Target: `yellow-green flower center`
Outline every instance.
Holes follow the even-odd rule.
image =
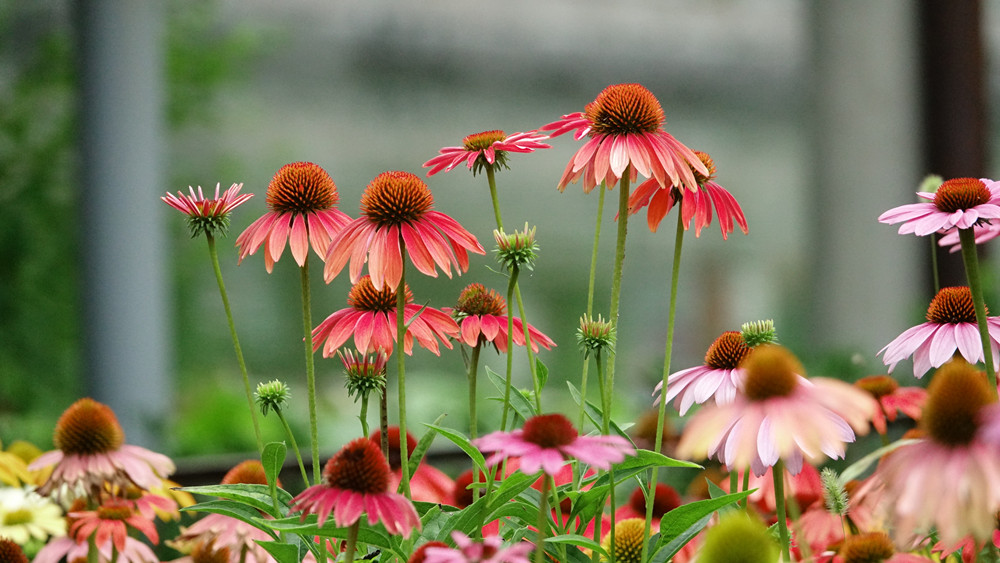
[[[749,399],[755,401],[762,401],[774,397],[787,396],[795,390],[798,384],[798,377],[803,371],[801,365],[792,353],[782,346],[770,344],[757,347],[747,357],[741,365],[745,371],[744,392]]]
[[[117,450],[124,442],[124,433],[111,408],[90,398],[84,398],[77,401],[62,414],[56,425],[53,438],[54,445],[66,454],[93,455]]]
[[[979,427],[979,413],[983,407],[994,401],[984,374],[962,359],[957,359],[949,362],[936,371],[928,388],[928,396],[923,411],[920,426],[932,440],[940,444],[951,446],[963,446],[972,442]]]
[[[507,138],[503,130],[491,130],[469,135],[463,139],[463,145],[465,149],[472,151],[489,149],[494,143],[502,141]]]
[[[16,509],[0,514],[0,521],[5,526],[15,526],[34,522],[34,516],[33,512],[27,509]]]
[[[418,177],[411,173],[399,171],[388,171],[379,175],[370,182],[361,198],[361,211],[374,223],[382,227],[395,226],[416,221],[432,208],[433,198],[428,186]]]
[[[266,202],[269,208],[280,213],[292,213],[307,214],[332,208],[339,202],[339,196],[334,181],[322,167],[310,162],[297,162],[284,165],[273,177],[268,186],[266,194]]]
[[[991,197],[990,191],[981,180],[974,178],[959,178],[946,181],[936,191],[933,203],[941,211],[951,213],[956,211],[969,209],[988,202]]]
[[[615,528],[615,542],[613,560],[619,563],[641,563],[642,549],[645,538],[645,520],[641,518],[629,518],[616,523]],[[606,551],[611,552],[611,534],[607,534],[604,538],[601,545]]]
[[[665,121],[664,113],[657,99],[648,89],[638,84],[619,84],[606,87],[596,99],[585,107],[585,116],[591,122],[591,135],[618,135],[652,133],[657,131]]]

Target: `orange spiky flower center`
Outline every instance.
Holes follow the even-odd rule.
[[[229,547],[224,545],[216,548],[214,544],[214,540],[203,540],[196,544],[191,553],[191,557],[192,563],[228,563],[230,556]]]
[[[705,365],[713,369],[736,369],[753,350],[746,343],[739,331],[727,331],[718,337],[710,346],[705,357]]]
[[[846,538],[840,548],[839,553],[845,563],[880,563],[892,557],[895,552],[892,541],[886,532],[868,532],[850,536]]]
[[[418,177],[411,173],[399,171],[388,171],[379,175],[370,182],[361,198],[361,212],[377,225],[381,227],[398,226],[405,223],[411,223],[418,220],[433,207],[433,197],[427,185]]]
[[[693,172],[696,180],[699,185],[702,185],[709,181],[714,180],[716,173],[716,166],[713,159],[706,153],[701,151],[694,151],[695,154],[710,173],[706,176],[699,172],[699,171],[692,167]]]
[[[928,388],[928,394],[919,427],[932,439],[939,444],[951,446],[963,446],[972,442],[979,427],[979,413],[983,407],[994,401],[984,374],[962,359],[957,359],[948,362],[936,371]]]
[[[900,388],[898,382],[892,377],[888,375],[874,375],[861,378],[854,383],[855,386],[867,392],[877,399],[890,395]]]
[[[756,347],[741,365],[745,372],[744,387],[744,393],[750,400],[761,401],[775,397],[788,396],[795,390],[798,384],[797,378],[803,371],[801,365],[792,353],[782,346],[769,344]]]
[[[98,518],[105,520],[112,520],[125,521],[133,515],[133,509],[131,504],[124,500],[112,497],[99,506],[96,511]]]
[[[307,214],[332,208],[340,201],[335,183],[330,176],[322,167],[310,162],[296,162],[282,166],[274,175],[268,186],[266,194],[266,202],[269,208],[280,213],[290,213]]]
[[[258,460],[247,460],[237,464],[228,471],[220,482],[225,485],[232,484],[256,484],[267,485],[266,475],[262,463]]]
[[[929,322],[940,324],[959,324],[976,322],[975,309],[970,289],[966,286],[943,287],[933,299],[928,308],[926,317]]]
[[[556,413],[555,414],[537,415],[527,420],[524,424],[522,438],[527,441],[545,448],[554,448],[570,444],[578,438],[578,432],[564,415]]]
[[[503,130],[492,130],[469,135],[463,139],[463,144],[464,148],[471,151],[488,149],[496,142],[504,141],[507,138]]]
[[[124,442],[124,433],[114,413],[111,408],[90,398],[82,398],[71,405],[61,416],[56,425],[53,438],[54,445],[65,454],[94,455],[117,450]]]
[[[988,202],[991,197],[991,192],[981,180],[974,178],[957,178],[944,182],[935,193],[933,201],[934,205],[943,212],[952,213],[956,211],[969,209]]]
[[[619,84],[606,87],[595,99],[585,107],[584,114],[591,124],[591,135],[618,135],[652,133],[656,132],[666,120],[661,105],[653,94],[640,84]]]
[[[641,518],[629,518],[617,522],[614,529],[615,541],[613,548],[613,555],[614,561],[624,563],[641,563],[642,549],[645,542],[645,520]],[[610,552],[612,548],[611,541],[611,534],[607,534],[602,542],[602,546],[605,550]]]
[[[460,294],[456,310],[461,316],[476,315],[489,315],[500,316],[504,314],[506,310],[506,301],[499,293],[492,289],[488,289],[482,284],[474,283],[466,287]]]
[[[376,312],[389,312],[395,310],[397,297],[397,293],[386,284],[381,290],[376,290],[369,276],[365,275],[351,288],[347,301],[348,305],[358,310]],[[405,290],[405,303],[412,303],[412,294],[406,285]]]
[[[5,537],[0,537],[0,563],[29,563],[29,560],[20,545],[9,538]]]
[[[379,447],[367,438],[357,438],[345,446],[327,462],[323,473],[325,483],[330,487],[352,491],[364,494],[375,494],[384,493],[388,490],[390,475],[390,467]]]
[[[652,518],[660,518],[668,512],[681,505],[681,500],[679,495],[673,487],[662,483],[658,483],[654,492]],[[629,505],[637,514],[645,514],[647,507],[646,496],[641,488],[636,488],[630,496],[629,501]]]

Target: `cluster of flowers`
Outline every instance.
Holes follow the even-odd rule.
[[[315,163],[297,162],[280,168],[267,187],[267,212],[236,238],[240,262],[260,250],[270,273],[288,245],[302,276],[305,359],[311,424],[312,480],[283,415],[289,388],[277,380],[251,389],[217,261],[215,235],[224,234],[232,211],[250,198],[237,183],[225,191],[167,194],[163,201],[188,216],[191,232],[207,238],[257,434],[260,458],[238,464],[217,486],[181,488],[168,480],[175,466],[163,455],[128,444],[111,408],[88,398],[72,404],[56,424],[51,453],[16,442],[0,453],[0,561],[52,562],[159,562],[157,520],[177,520],[184,511],[207,513],[165,543],[194,563],[333,561],[484,562],[683,561],[934,561],[960,551],[964,557],[997,553],[1000,503],[1000,421],[994,360],[1000,347],[1000,319],[986,316],[974,247],[996,236],[1000,209],[1000,182],[964,178],[946,181],[934,192],[918,193],[926,202],[889,210],[879,220],[902,225],[899,232],[940,236],[940,244],[963,250],[970,286],[942,288],[931,302],[926,323],[907,330],[879,352],[891,373],[900,361],[912,359],[916,378],[935,370],[928,387],[903,387],[889,374],[849,382],[806,375],[794,353],[777,343],[773,322],[759,320],[722,334],[710,345],[703,365],[671,373],[670,356],[682,234],[694,224],[696,236],[718,216],[723,237],[748,225],[736,199],[714,181],[716,165],[707,154],[690,150],[663,129],[664,113],[657,99],[640,84],[611,85],[583,110],[529,132],[507,135],[498,130],[474,134],[425,163],[429,176],[465,165],[474,174],[486,172],[496,217],[496,257],[506,272],[506,296],[481,284],[468,285],[451,309],[416,304],[406,281],[408,264],[427,276],[462,274],[485,248],[458,221],[437,210],[426,182],[410,172],[392,171],[376,175],[362,194],[358,219],[338,209],[339,193],[329,174]],[[543,410],[544,364],[533,356],[557,344],[526,320],[517,276],[536,259],[535,228],[507,233],[503,227],[494,173],[508,167],[508,155],[548,148],[547,140],[571,132],[584,143],[568,163],[557,188],[582,180],[583,190],[619,190],[618,231],[608,322],[588,308],[577,331],[584,358],[577,398],[580,422]],[[610,418],[627,218],[645,208],[651,231],[679,203],[663,381],[652,391],[659,411],[628,434]],[[468,434],[433,424],[419,441],[406,428],[405,363],[415,344],[434,353],[461,346],[469,384]],[[362,431],[319,468],[313,355],[318,351],[342,361],[349,394],[360,402]],[[478,436],[476,409],[479,354],[487,345],[508,357],[499,430]],[[308,277],[312,252],[321,260],[328,284],[346,268],[352,284],[345,307],[312,326]],[[278,414],[295,452],[305,487],[295,496],[285,491],[278,477],[286,444],[261,442],[257,412]],[[466,454],[473,468],[453,479],[428,463],[423,454],[438,435]],[[874,427],[884,445],[841,473],[817,469],[826,460],[844,458],[849,444]],[[658,481],[660,468],[701,466],[681,460],[710,461],[684,494]],[[531,390],[512,389],[512,344],[526,350]],[[390,357],[396,358],[397,426],[390,427],[385,391]],[[665,407],[672,402],[681,417],[693,409],[678,439],[670,435]],[[888,427],[903,414],[914,426],[901,440],[891,441]],[[585,384],[591,364],[597,369],[600,403],[591,403]],[[379,428],[368,432],[368,398],[379,399]],[[637,483],[625,503],[617,503],[615,492],[633,478]],[[192,493],[216,498],[196,505]]]

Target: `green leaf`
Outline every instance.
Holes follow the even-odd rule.
[[[913,439],[902,439],[880,448],[870,453],[852,464],[843,471],[839,477],[841,484],[844,484],[851,480],[859,477],[867,470],[870,465],[890,452],[900,447],[919,442],[919,440]]]
[[[437,434],[437,430],[432,425],[428,425],[430,430],[424,433],[414,450],[412,455],[408,457],[408,465],[411,477],[415,472]],[[439,424],[446,416],[446,414],[442,414],[434,421],[434,425]]]
[[[568,544],[592,550],[602,555],[605,559],[609,559],[607,552],[600,544],[592,539],[585,536],[573,534],[565,534],[563,535],[548,537],[544,540],[549,543],[564,544]]]
[[[212,496],[237,501],[262,511],[273,517],[282,517],[283,513],[275,513],[268,485],[252,484],[229,484],[225,485],[216,485],[185,487],[179,489],[193,494]],[[277,494],[279,505],[279,511],[287,511],[292,497],[289,493],[278,487]],[[187,509],[197,511],[200,505],[195,505]]]
[[[232,500],[211,500],[189,507],[182,508],[183,511],[196,511],[225,515],[239,520],[266,531],[269,531],[268,526],[264,523],[268,521],[262,517],[259,511],[241,502]]]
[[[301,560],[298,543],[292,544],[279,541],[256,541],[279,563],[299,563]]]
[[[425,424],[425,425],[450,440],[466,453],[481,472],[486,473],[486,467],[485,458],[481,452],[471,443],[467,437],[457,431],[432,424]]]
[[[276,484],[285,459],[287,448],[283,442],[271,442],[264,446],[262,453],[261,460],[269,488],[269,492],[272,496],[276,496]],[[277,516],[273,513],[272,516]]]
[[[621,463],[614,465],[614,476],[616,485],[647,469],[654,467],[672,467],[701,469],[700,465],[693,463],[674,459],[650,450],[638,449],[635,456],[626,457]],[[610,482],[610,473],[604,473],[594,483],[594,487],[606,485]]]
[[[526,420],[537,414],[531,401],[520,391],[513,388],[510,394],[509,405],[516,413]],[[506,378],[495,372],[488,366],[485,366],[488,376],[497,388],[501,394],[500,401],[503,402],[503,396],[506,386]]]
[[[587,401],[584,407],[584,410],[587,416],[596,427],[601,428],[603,424],[603,411],[597,406],[591,402]],[[571,382],[567,381],[567,385],[573,399],[578,406],[582,404],[583,398],[579,390]],[[620,436],[624,437],[631,442],[631,437],[613,421],[610,421],[610,429]]]
[[[739,492],[716,498],[697,501],[680,506],[665,514],[660,521],[660,543],[670,543],[676,538],[686,533],[695,525],[719,509],[739,501],[750,495],[752,491]]]
[[[666,563],[675,555],[702,530],[707,526],[712,516],[709,514],[694,523],[685,530],[676,536],[669,542],[658,549],[650,559],[650,563]]]
[[[535,359],[536,375],[538,382],[538,389],[544,389],[548,379],[549,374],[549,370],[541,360],[536,357]]]
[[[319,536],[346,539],[348,534],[348,527],[337,527],[332,517],[328,518],[322,527],[317,526],[317,516],[311,513],[302,521],[299,516],[294,516],[266,521],[274,530],[293,533],[308,537]],[[367,519],[363,517],[358,532],[358,542],[385,549],[392,549],[388,534],[381,527],[367,526]]]

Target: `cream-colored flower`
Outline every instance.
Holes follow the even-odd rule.
[[[0,488],[0,537],[8,537],[20,545],[27,543],[30,539],[46,540],[52,536],[63,536],[66,532],[66,524],[61,507],[45,497],[39,495],[29,488],[12,487],[8,488]]]

